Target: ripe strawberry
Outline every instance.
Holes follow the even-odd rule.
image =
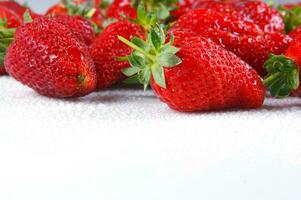
[[[281,98],[289,96],[292,92],[296,91],[296,94],[301,97],[301,88],[299,85],[299,81],[301,77],[300,73],[301,65],[301,37],[297,37],[292,41],[290,45],[285,52],[281,55],[271,55],[270,59],[266,61],[265,66],[268,72],[268,74],[264,82],[266,86],[270,89],[272,96],[276,97]]]
[[[94,91],[96,84],[96,74],[92,59],[89,55],[88,50],[84,43],[77,39],[71,30],[66,26],[51,18],[46,17],[42,17],[36,19],[30,23],[25,24],[18,28],[15,34],[15,38],[13,42],[10,46],[5,57],[5,67],[8,73],[17,80],[41,94],[46,96],[63,98],[68,97],[82,96]]]
[[[102,89],[106,88],[123,80],[124,77],[121,70],[129,67],[128,62],[124,61],[125,62],[118,61],[118,58],[129,55],[132,51],[131,48],[119,41],[117,37],[119,35],[123,35],[128,39],[135,36],[138,37],[143,37],[145,33],[141,26],[130,22],[124,21],[119,21],[110,25],[106,28],[103,31],[94,41],[90,47],[90,54],[94,61],[98,76],[98,89]]]
[[[131,18],[136,18],[137,16],[137,12],[136,10],[131,3],[131,0],[114,0],[110,6],[108,7],[107,12],[107,16],[111,18],[122,19],[124,19],[124,17]]]
[[[301,37],[301,26],[299,26],[299,27],[289,33],[289,36],[294,40],[298,38],[299,37]]]
[[[55,20],[69,27],[79,39],[85,43],[85,44],[90,45],[96,36],[96,34],[93,27],[89,21],[84,18],[80,16],[79,16],[59,15],[54,17]]]
[[[256,25],[250,22],[240,19],[233,15],[229,15],[226,13],[219,13],[213,10],[196,9],[184,15],[175,23],[170,32],[181,31],[185,31],[196,36],[203,36],[211,39],[218,44],[233,52],[256,69],[258,73],[262,76],[266,74],[263,65],[271,53],[280,54],[286,49],[291,39],[289,37],[277,32],[273,33],[265,33]]]
[[[14,28],[20,26],[21,22],[22,24],[22,19],[12,10],[5,7],[0,6],[0,20],[6,20],[6,28]]]
[[[276,10],[272,8],[267,4],[263,2],[259,1],[242,0],[221,1],[197,0],[191,2],[187,1],[180,10],[176,12],[176,16],[174,17],[179,17],[179,15],[189,12],[192,9],[210,9],[220,13],[228,13],[229,15],[233,15],[242,20],[254,23],[260,27],[263,31],[268,32],[277,32],[284,33],[284,25],[281,14]]]
[[[232,53],[217,45],[209,39],[202,37],[186,37],[184,33],[175,36],[175,41],[171,38],[169,43],[165,44],[165,32],[161,29],[157,30],[151,29],[147,42],[137,38],[133,38],[129,41],[122,37],[118,38],[136,50],[128,57],[131,67],[123,71],[128,76],[134,75],[142,83],[146,86],[150,83],[157,96],[164,102],[173,109],[183,112],[208,111],[232,108],[241,108],[245,109],[258,108],[262,106],[265,94],[265,90],[260,78],[254,70]]]
[[[34,12],[28,8],[24,6],[21,5],[15,1],[11,1],[5,0],[7,1],[3,0],[5,1],[0,1],[0,5],[1,7],[5,7],[13,11],[18,15],[21,20],[23,19],[23,14],[24,16],[25,11],[29,9],[30,15],[33,17],[31,18],[36,18],[42,16]]]
[[[7,46],[8,48],[8,43],[10,43],[11,38],[7,38],[10,36],[10,32],[12,32],[8,29],[18,27],[21,23],[22,20],[19,17],[15,12],[7,8],[3,7],[0,6],[0,75],[6,74],[5,69],[3,64],[3,60],[5,53]]]
[[[66,1],[61,1],[60,3],[53,5],[55,6],[50,7],[46,13],[46,15],[54,16],[59,15],[66,15],[66,14],[74,16],[75,15],[79,15],[88,19],[96,26],[94,27],[101,28],[102,26],[103,20],[103,16],[100,7],[101,0],[94,0],[93,2],[89,0],[64,0]]]
[[[117,36],[122,34],[125,38],[129,39],[133,37],[137,37],[144,38],[146,33],[150,27],[156,24],[158,20],[157,16],[151,13],[147,13],[144,6],[140,4],[137,9],[139,14],[135,22],[129,22],[124,20],[120,20],[106,27],[100,35],[95,39],[90,47],[90,54],[94,61],[98,76],[98,89],[104,89],[108,87],[118,83],[124,80],[125,76],[123,75],[121,70],[129,67],[128,62],[124,61],[120,61],[120,57],[121,58],[128,55],[132,52],[132,49],[120,41]]]
[[[178,8],[172,11],[171,13],[173,20],[177,20],[178,19],[183,15],[187,13],[191,10],[192,10],[193,6],[193,4],[194,0],[182,0],[184,1],[179,1],[177,4]]]

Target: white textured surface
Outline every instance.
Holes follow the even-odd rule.
[[[211,113],[183,114],[172,111],[156,99],[151,92],[144,93],[136,89],[121,89],[96,93],[79,100],[58,100],[42,97],[7,77],[0,77],[0,200],[168,200],[301,200],[301,100],[296,98],[281,101],[268,99],[262,110],[248,111],[232,111]],[[56,0],[27,0],[37,10],[43,10]]]
[[[118,200],[123,199],[142,200],[197,200],[201,199],[212,200],[228,199],[235,200],[281,200],[285,199],[300,200],[301,196],[301,100],[297,98],[278,101],[268,99],[263,109],[251,111],[232,111],[211,113],[183,114],[172,111],[156,99],[151,92],[145,92],[135,89],[119,89],[96,93],[79,100],[58,100],[42,97],[8,77],[0,77],[0,117],[1,121],[0,134],[0,200],[7,200],[87,200]]]

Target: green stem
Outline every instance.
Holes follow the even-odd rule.
[[[118,39],[127,45],[141,53],[148,57],[151,61],[156,62],[156,57],[151,55],[147,52],[141,48],[131,42],[125,38],[121,36],[118,36]]]
[[[118,61],[122,61],[120,62],[124,61],[128,61],[128,56],[123,56],[121,57],[117,57],[116,60]]]
[[[263,80],[263,83],[265,86],[269,86],[274,80],[279,78],[281,75],[281,74],[282,73],[278,72],[272,75],[267,77],[267,78]]]

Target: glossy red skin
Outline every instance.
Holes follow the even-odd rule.
[[[77,37],[79,39],[85,43],[85,44],[90,45],[96,36],[94,29],[89,21],[84,18],[80,16],[79,16],[59,15],[54,17],[55,20],[69,27],[74,33]]]
[[[255,24],[240,19],[235,16],[229,15],[226,13],[218,13],[212,10],[196,9],[184,15],[175,23],[170,32],[179,31],[179,30],[189,32],[194,35],[207,37],[229,50],[233,52],[249,64],[262,76],[267,75],[263,67],[264,62],[268,59],[271,53],[278,54],[283,53],[288,46],[291,40],[290,37],[277,32],[273,33],[265,33]]]
[[[294,39],[295,39],[301,36],[301,26],[299,26],[299,27],[289,33],[289,36]]]
[[[28,24],[23,25],[17,29],[14,41],[8,49],[5,59],[5,68],[10,75],[23,84],[33,89],[42,95],[59,98],[76,97],[88,94],[95,90],[97,78],[93,61],[90,56],[86,45],[76,38],[72,31],[66,26],[50,18],[45,17],[41,17]],[[78,79],[81,75],[85,80],[80,82]]]
[[[2,6],[10,9],[16,12],[18,16],[19,16],[22,21],[23,19],[24,12],[29,8],[27,8],[14,1],[0,1],[0,6]],[[38,14],[30,10],[29,10],[32,17],[32,18],[36,18],[42,16]]]
[[[197,9],[201,8],[214,10],[221,13],[227,13],[231,15],[234,15],[242,20],[248,21],[257,24],[263,31],[268,32],[277,32],[284,33],[285,26],[281,14],[277,10],[272,8],[265,3],[260,1],[252,1],[248,0],[240,1],[236,0],[230,1],[215,1],[197,0],[199,1],[194,1],[190,3],[186,3],[184,7],[177,12],[176,13],[176,18],[188,12],[192,9]]]
[[[125,77],[120,70],[130,67],[129,63],[127,61],[123,62],[117,60],[117,58],[130,55],[132,51],[132,49],[120,41],[117,37],[119,35],[129,39],[132,37],[138,37],[143,38],[145,33],[143,29],[138,25],[125,21],[119,21],[110,25],[106,28],[103,31],[94,41],[90,47],[90,54],[94,61],[98,76],[98,89],[104,89],[109,87],[124,80]]]
[[[68,14],[68,10],[61,4],[59,3],[54,5],[48,9],[45,15],[53,16],[62,15],[66,15]],[[98,27],[102,27],[103,20],[103,16],[101,11],[98,6],[101,2],[101,0],[95,0],[95,6],[96,10],[94,14],[91,19],[91,21],[97,25]],[[77,1],[75,0],[76,3],[79,4],[85,1],[86,0],[81,0]]]
[[[19,26],[20,26],[22,20],[19,17],[15,12],[5,7],[1,7],[0,5],[0,19],[4,19],[4,17],[7,21],[7,28],[15,28]],[[0,75],[2,75],[6,74],[5,67],[0,65]]]
[[[132,18],[137,18],[137,13],[136,9],[131,6],[131,0],[114,0],[112,4],[111,4],[107,10],[107,16],[111,18],[114,18],[122,20],[125,18],[123,17]]]
[[[164,68],[165,77],[166,79],[167,89],[162,88],[152,79],[151,84],[153,89],[160,99],[173,109],[182,112],[211,111],[232,108],[247,109],[260,108],[263,103],[265,95],[265,89],[260,78],[254,70],[248,65],[231,52],[226,50],[213,42],[209,39],[202,37],[189,37],[184,39],[183,34],[175,34],[175,45],[181,49],[177,54],[182,59],[182,63],[175,67],[168,68]]]

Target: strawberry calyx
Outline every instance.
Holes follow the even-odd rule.
[[[143,3],[146,7],[147,12],[151,12],[156,13],[160,20],[164,20],[168,19],[171,15],[171,11],[175,10],[177,7],[178,0],[132,0],[132,2],[131,2],[133,7],[136,8],[140,5],[139,4]]]
[[[272,96],[276,98],[284,98],[289,96],[293,91],[298,89],[299,85],[299,68],[297,64],[291,59],[283,55],[271,55],[269,59],[265,62],[264,66],[268,73],[263,82],[268,89],[269,89]]]
[[[67,10],[68,14],[68,15],[73,16],[79,15],[83,17],[89,21],[97,34],[100,33],[100,27],[94,22],[93,22],[92,18],[96,12],[97,11],[93,0],[87,0],[83,2],[77,2],[73,0],[61,0],[61,5]]]
[[[296,6],[289,9],[290,8],[285,8],[284,6],[280,5],[278,8],[278,9],[281,13],[283,16],[283,21],[284,19],[286,33],[288,33],[294,30],[300,26],[301,24],[301,6]]]
[[[147,32],[154,26],[159,22],[159,19],[157,14],[153,12],[148,12],[146,9],[146,8],[143,3],[140,3],[137,8],[137,19],[128,19],[128,21],[130,21],[134,23],[138,24],[143,27],[143,29]]]
[[[131,67],[122,70],[123,74],[129,77],[125,82],[130,83],[137,80],[143,85],[146,90],[150,83],[152,77],[157,84],[163,88],[167,88],[166,84],[164,70],[165,67],[175,67],[183,61],[179,58],[176,54],[180,49],[173,45],[174,41],[172,36],[168,43],[166,43],[166,34],[164,30],[161,26],[157,25],[157,26],[151,28],[147,36],[146,41],[136,37],[131,38],[131,41],[128,40],[121,36],[118,36],[118,39],[135,50],[127,57],[128,62],[130,63]]]

